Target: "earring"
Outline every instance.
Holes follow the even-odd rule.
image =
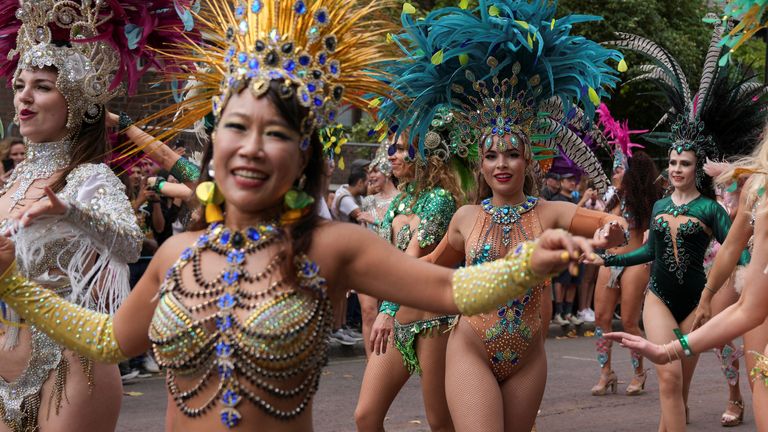
[[[199,184],[196,189],[196,196],[205,206],[205,218],[207,223],[211,223],[223,221],[223,214],[220,206],[225,201],[214,181],[208,181]]]
[[[12,121],[14,125],[19,126],[20,120],[19,121],[19,116],[18,112],[15,112],[14,116]]]
[[[306,182],[306,175],[302,175],[302,177],[298,180],[297,185],[288,191],[284,197],[284,205],[286,208],[281,218],[281,223],[285,225],[293,223],[297,221],[311,209],[311,205],[315,202],[315,199],[303,190]]]

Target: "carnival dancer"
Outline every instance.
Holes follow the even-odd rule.
[[[753,412],[758,431],[768,431],[768,412],[764,408],[768,403],[768,351],[766,347],[768,331],[768,292],[765,288],[768,283],[768,248],[753,248],[750,262],[741,278],[747,280],[736,303],[710,319],[704,319],[703,325],[687,335],[680,334],[679,338],[663,344],[654,343],[637,336],[619,332],[605,334],[606,338],[613,340],[645,356],[656,364],[663,365],[713,349],[718,349],[740,336],[744,336],[745,349],[748,353],[748,368],[753,379]],[[728,236],[716,258],[710,276],[716,271],[725,277],[710,277],[707,282],[707,290],[711,287],[715,290],[724,283],[729,272],[737,263],[725,253],[738,251],[745,245],[759,245],[768,243],[768,212],[764,192],[768,184],[768,146],[764,137],[761,144],[751,155],[735,162],[735,167],[717,178],[727,184],[737,180],[742,174],[750,176],[741,194],[740,209]],[[723,273],[718,272],[721,266],[727,268]],[[701,304],[705,301],[703,292]]]
[[[586,39],[569,35],[570,26],[584,17],[574,16],[555,19],[555,7],[547,2],[482,1],[476,10],[447,9],[434,11],[421,20],[403,15],[404,33],[391,36],[407,57],[388,70],[397,78],[392,84],[403,98],[384,105],[379,114],[395,129],[409,131],[424,152],[439,150],[470,154],[480,152],[477,205],[462,206],[452,219],[443,241],[424,259],[449,267],[491,262],[552,227],[592,236],[598,231],[595,242],[602,247],[621,244],[626,238],[617,216],[587,210],[568,203],[539,201],[536,188],[546,171],[558,146],[589,173],[602,191],[608,182],[596,159],[582,139],[560,121],[582,123],[582,116],[567,118],[562,106],[581,106],[594,113],[595,103],[578,89],[591,87],[597,97],[617,81],[611,61],[619,62],[622,55]],[[551,288],[548,282],[531,288],[524,295],[499,304],[494,312],[460,319],[447,344],[445,390],[453,424],[458,431],[531,431],[546,384],[546,360],[540,312],[542,290]],[[442,123],[448,107],[455,125],[447,135],[436,132],[433,125]],[[574,66],[568,59],[578,57],[582,60],[569,74],[561,74],[556,67],[548,72],[544,64]],[[536,40],[534,47],[525,43]]]
[[[369,193],[363,200],[361,208],[363,212],[359,219],[366,222],[367,227],[379,234],[381,224],[385,218],[391,202],[399,193],[394,181],[391,164],[388,159],[388,145],[384,142],[378,148],[374,158],[371,162],[368,173],[369,179]],[[358,298],[360,303],[362,319],[362,331],[366,356],[370,357],[373,344],[369,342],[372,328],[379,311],[379,300],[363,294],[359,294]]]
[[[631,134],[647,132],[630,130],[627,121],[622,122],[614,120],[607,106],[601,105],[598,110],[599,123],[613,148],[613,182],[615,191],[608,203],[608,211],[623,217],[628,222],[630,235],[627,246],[608,251],[615,254],[630,252],[641,247],[655,201],[662,197],[662,190],[654,182],[659,173],[652,160],[644,153],[633,153],[633,147],[643,147],[631,142]],[[610,267],[600,268],[595,288],[596,334],[597,359],[601,369],[599,381],[591,390],[592,395],[599,396],[605,395],[610,391],[616,393],[618,378],[611,365],[612,354],[611,343],[603,337],[603,332],[610,331],[616,305],[620,302],[622,327],[628,333],[640,335],[639,322],[643,298],[649,278],[649,266],[644,264],[630,267]],[[633,377],[625,391],[626,395],[638,395],[643,393],[647,376],[640,355],[631,354]]]
[[[101,361],[114,362],[143,352],[152,344],[158,362],[167,370],[168,393],[176,404],[168,406],[168,429],[200,432],[238,427],[243,430],[311,431],[311,406],[327,351],[327,338],[333,318],[332,304],[351,288],[376,296],[446,313],[476,313],[522,291],[592,249],[584,240],[553,231],[535,243],[526,243],[505,260],[455,272],[408,258],[360,226],[321,222],[315,208],[324,160],[316,127],[334,121],[340,102],[368,105],[357,96],[369,91],[383,94],[386,90],[376,79],[378,63],[386,57],[384,35],[388,25],[374,16],[390,4],[375,1],[359,8],[352,2],[337,0],[262,3],[256,0],[250,3],[211,2],[196,15],[201,33],[211,38],[201,43],[188,38],[167,54],[178,60],[194,59],[221,73],[199,81],[198,92],[212,96],[216,121],[212,144],[206,151],[204,177],[215,174],[216,183],[204,182],[196,193],[206,202],[206,217],[216,221],[202,231],[184,233],[167,240],[154,257],[147,271],[113,318],[73,304],[9,268],[0,284],[0,297],[31,324],[66,346]],[[48,201],[27,212],[21,223],[32,228],[41,222],[41,215],[80,214],[77,206],[48,192]],[[188,114],[202,118],[211,108],[192,99],[180,102]],[[14,260],[10,242],[3,239],[2,267]],[[98,227],[111,221],[107,218],[91,222]],[[226,203],[225,213],[216,205]]]
[[[370,358],[367,365],[355,414],[358,431],[377,431],[382,429],[386,414],[395,398],[412,374],[420,376],[426,416],[431,429],[437,431],[453,430],[444,387],[445,367],[445,349],[450,330],[456,321],[456,315],[438,314],[401,306],[384,298],[370,336],[371,350],[377,355]],[[407,254],[418,258],[431,252],[443,237],[457,206],[465,200],[458,166],[465,179],[471,178],[470,163],[476,159],[477,152],[465,147],[457,147],[448,143],[449,137],[457,126],[455,116],[446,109],[435,114],[431,127],[433,138],[421,153],[408,133],[403,133],[389,149],[389,160],[394,175],[400,183],[402,191],[392,202],[380,226],[380,236]],[[397,72],[390,67],[388,72],[397,77]],[[390,342],[390,333],[394,349],[387,349]]]
[[[118,126],[106,118],[105,104],[121,92],[125,80],[129,93],[134,92],[142,71],[149,67],[174,67],[159,60],[152,51],[172,42],[185,25],[170,1],[141,4],[109,0],[92,2],[43,0],[22,2],[4,1],[0,7],[0,46],[0,72],[13,84],[15,119],[28,147],[28,158],[16,168],[0,192],[0,215],[3,231],[15,231],[18,219],[24,225],[43,207],[51,205],[44,190],[68,210],[42,219],[14,235],[19,272],[31,281],[76,304],[103,312],[114,312],[129,292],[128,263],[137,260],[142,238],[123,185],[104,162],[110,152],[106,128]],[[92,361],[64,348],[31,323],[19,319],[15,306],[4,303],[0,358],[0,415],[3,421],[0,430],[23,431],[114,430],[122,396],[118,368]],[[154,16],[152,24],[144,21],[148,15]]]
[[[697,307],[706,285],[703,261],[710,240],[724,241],[731,224],[726,212],[713,198],[712,179],[702,170],[706,159],[718,157],[718,147],[726,148],[732,144],[756,139],[760,129],[738,127],[737,113],[756,113],[761,109],[760,87],[734,85],[727,68],[717,68],[717,61],[721,54],[720,41],[724,27],[717,21],[698,92],[693,97],[678,62],[664,49],[651,41],[634,35],[620,34],[621,39],[610,43],[622,48],[636,51],[649,57],[655,63],[644,68],[653,68],[654,73],[641,76],[659,85],[672,105],[666,118],[672,123],[669,133],[646,134],[646,139],[656,138],[669,145],[669,178],[674,190],[671,195],[655,202],[650,223],[649,240],[640,248],[628,254],[616,256],[606,255],[603,263],[609,266],[629,266],[654,261],[643,313],[646,333],[651,340],[659,341],[666,340],[672,335],[691,330],[697,322]],[[655,367],[659,378],[662,413],[660,427],[670,431],[684,430],[688,417],[687,403],[688,392],[698,356],[689,356],[674,364]],[[748,254],[743,253],[741,260],[746,262]],[[709,276],[716,279],[720,276],[711,272]]]

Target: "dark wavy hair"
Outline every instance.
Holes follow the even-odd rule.
[[[625,172],[617,196],[609,202],[606,211],[611,211],[619,205],[619,199],[625,199],[626,210],[632,215],[634,220],[628,222],[634,225],[636,229],[644,231],[648,228],[654,204],[663,194],[663,190],[654,182],[660,173],[652,159],[644,152],[636,151],[629,160],[628,168]]]
[[[287,236],[287,248],[285,252],[288,259],[284,260],[281,270],[284,280],[288,283],[294,283],[296,276],[296,272],[293,258],[309,251],[312,241],[313,230],[318,227],[322,220],[319,215],[318,206],[322,199],[321,193],[324,158],[322,152],[322,146],[317,131],[313,131],[308,151],[308,163],[303,173],[306,177],[304,191],[314,198],[314,202],[306,213],[295,222],[284,228]],[[260,97],[266,97],[277,109],[282,118],[297,132],[301,130],[301,124],[308,114],[308,109],[300,105],[295,97],[281,98],[280,82],[272,81],[269,89]],[[212,181],[207,168],[213,159],[213,143],[210,139],[204,151],[201,165],[204,169],[198,182]],[[204,229],[206,225],[203,216],[192,225],[192,229]],[[245,85],[240,87],[242,91],[250,86]]]

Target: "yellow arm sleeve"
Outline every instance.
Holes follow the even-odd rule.
[[[458,269],[453,276],[453,298],[460,312],[465,315],[473,315],[491,310],[513,298],[521,296],[530,288],[544,281],[549,275],[536,275],[531,268],[531,258],[536,246],[536,242],[527,242],[519,245],[504,258],[491,262]]]
[[[120,349],[115,337],[112,317],[107,314],[95,312],[68,302],[50,290],[44,288],[18,275],[15,261],[0,277],[0,298],[29,323],[45,333],[55,341],[69,349],[99,362],[117,363],[128,358]]]

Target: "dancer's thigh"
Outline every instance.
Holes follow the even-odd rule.
[[[446,373],[446,348],[450,333],[444,332],[441,328],[438,333],[431,337],[420,337],[417,342],[416,351],[422,371],[421,382],[422,392],[427,419],[432,430],[452,430],[451,418],[446,399],[445,379]]]
[[[391,404],[410,376],[404,365],[400,352],[390,343],[385,353],[380,355],[371,355],[368,360],[364,374],[355,415],[359,427],[361,419],[366,424],[372,424],[381,425]]]
[[[525,364],[502,384],[502,391],[504,406],[504,432],[528,432],[532,430],[543,396],[546,384],[547,370],[546,356],[543,344],[539,344],[528,353],[530,357],[525,360]]]
[[[763,381],[763,380],[759,379],[754,383],[753,396],[753,410],[758,431],[768,431],[768,409],[765,408],[768,407],[768,388]],[[764,346],[762,351],[764,355],[768,355],[768,346]]]
[[[620,280],[621,292],[621,315],[623,324],[625,331],[632,333],[637,333],[637,327],[639,323],[642,309],[642,305],[649,279],[649,268],[645,265],[640,265],[627,268],[623,273]]]
[[[749,354],[751,351],[760,352],[768,345],[768,318],[765,321],[755,328],[744,334],[743,339],[744,345],[746,364],[746,371],[750,372],[755,365],[755,355]],[[753,391],[756,389],[755,381],[748,380]]]
[[[462,319],[452,334],[449,341],[446,362],[447,366],[446,375],[446,388],[448,403],[455,427],[457,432],[472,432],[476,431],[493,432],[502,432],[504,425],[504,415],[501,390],[488,362],[485,349],[480,338],[476,336],[469,323]]]
[[[595,288],[595,302],[594,300],[595,309],[596,325],[603,328],[606,332],[611,331],[611,322],[614,310],[620,294],[620,290],[607,287],[607,283],[610,277],[610,270],[605,267],[601,267],[599,271]]]

